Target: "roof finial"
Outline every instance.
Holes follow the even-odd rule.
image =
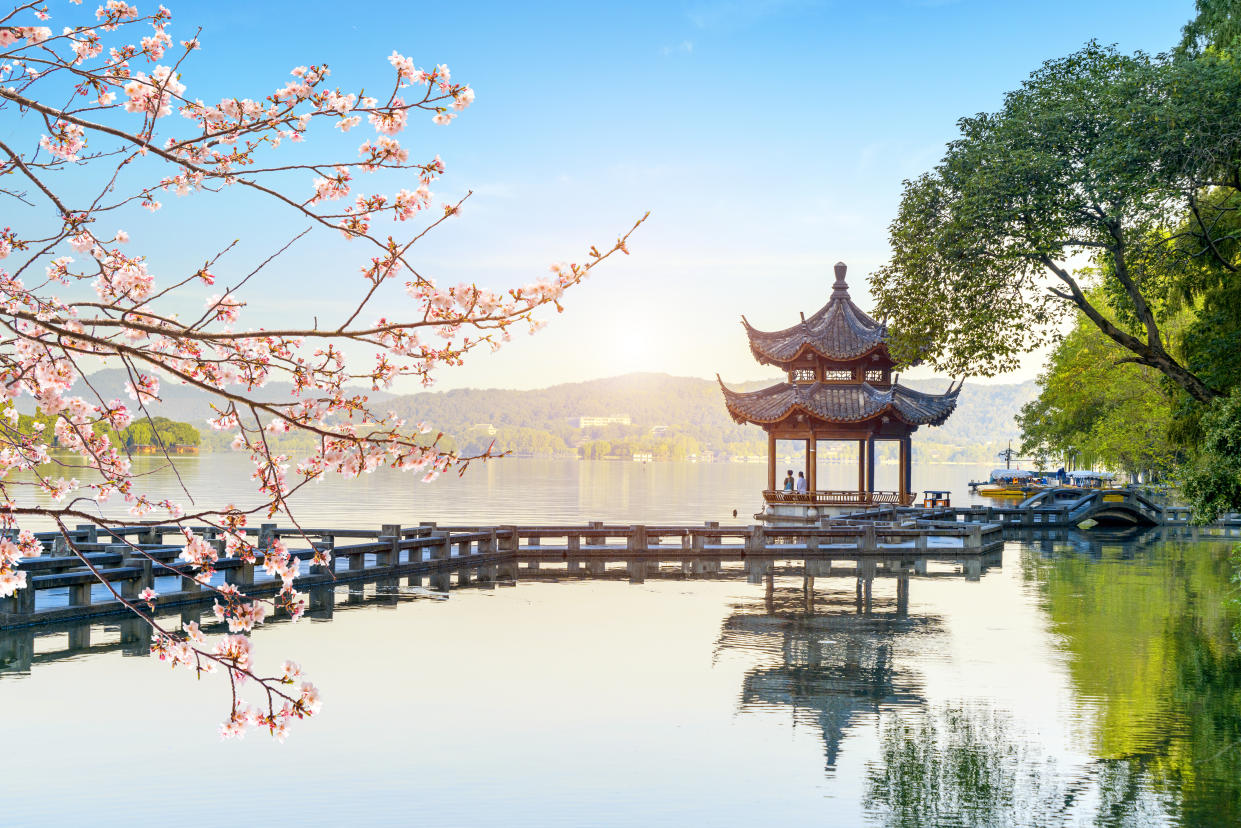
[[[845,278],[847,266],[844,262],[839,262],[834,265],[835,279],[831,296],[832,299],[840,298],[845,299],[849,299],[848,288]]]

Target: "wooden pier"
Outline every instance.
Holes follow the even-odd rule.
[[[878,560],[932,557],[958,561],[999,549],[1003,541],[1000,525],[873,520],[774,531],[760,526],[671,526],[615,525],[500,527],[386,525],[377,530],[287,529],[271,524],[243,530],[255,540],[260,554],[277,536],[288,542],[290,554],[304,561],[312,560],[315,548],[332,550],[332,569],[312,565],[293,585],[308,594],[311,610],[323,591],[353,581],[409,579],[410,586],[421,586],[425,578],[440,582],[455,573],[459,580],[500,578],[499,568],[564,564],[567,571],[605,572],[609,563],[623,563],[631,576],[659,570],[661,562],[675,562],[687,574],[710,574],[726,562],[744,562],[761,575],[778,561],[797,560],[812,568],[861,557]],[[213,601],[215,594],[194,580],[178,559],[183,539],[177,526],[123,527],[104,531],[87,524],[71,532],[71,541],[94,569],[127,600],[135,601],[144,587],[156,590],[155,608]],[[0,629],[103,616],[127,610],[57,533],[44,533],[45,556],[21,562],[29,585],[0,603]],[[252,597],[279,592],[280,581],[240,558],[219,558],[212,584],[233,584]],[[213,528],[198,530],[223,553],[224,543]]]
[[[425,523],[413,528],[387,524],[376,530],[310,529],[303,532],[270,524],[244,530],[261,552],[277,537],[286,540],[294,557],[309,562],[318,548],[332,550],[332,569],[312,565],[294,582],[297,590],[309,593],[309,609],[314,611],[337,584],[372,581],[391,587],[406,577],[410,586],[443,587],[454,575],[458,581],[512,579],[519,568],[532,573],[545,566],[593,577],[622,570],[631,581],[658,574],[665,565],[687,576],[710,576],[728,564],[739,564],[751,579],[760,578],[791,561],[806,575],[835,575],[841,564],[851,572],[872,562],[934,560],[972,568],[971,560],[998,550],[1014,533],[1075,527],[1085,506],[1098,509],[1129,505],[1127,500],[1107,500],[1104,490],[1087,502],[1049,502],[1015,506],[921,507],[883,506],[805,527],[628,525],[447,526]],[[146,586],[156,590],[155,609],[213,601],[215,593],[196,582],[178,561],[183,537],[175,525],[102,529],[88,524],[71,532],[71,541],[95,570],[125,598],[134,602]],[[45,555],[21,562],[29,586],[0,601],[0,629],[102,617],[127,610],[69,548],[59,533],[42,533]],[[1158,521],[1133,525],[1178,529],[1189,538],[1241,537],[1241,516],[1232,515],[1210,526],[1192,526],[1187,508],[1157,507],[1141,498],[1141,509],[1157,509]],[[232,584],[253,597],[275,594],[281,585],[253,563],[221,556],[212,584]],[[224,554],[224,541],[213,528],[197,530]]]

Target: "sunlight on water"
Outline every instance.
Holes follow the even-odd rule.
[[[197,682],[145,656],[130,627],[114,620],[83,629],[0,633],[0,696],[11,713],[0,770],[10,791],[3,824],[128,826],[155,819],[193,827],[222,821],[186,805],[201,796],[224,796],[244,814],[314,826],[378,823],[439,826],[650,825],[1236,825],[1241,819],[1241,659],[1233,635],[1237,617],[1226,542],[1162,540],[1157,531],[1145,535],[1009,541],[1001,565],[970,581],[949,564],[910,578],[907,610],[898,602],[896,578],[878,576],[867,608],[854,577],[777,576],[769,585],[747,583],[740,572],[721,578],[685,578],[676,566],[631,585],[621,568],[593,580],[545,565],[509,583],[467,586],[442,594],[402,586],[398,594],[372,584],[338,587],[331,620],[269,623],[254,635],[259,665],[295,658],[324,690],[324,716],[297,726],[283,747],[254,732],[242,743],[221,743],[214,732],[228,701],[219,678]],[[325,483],[306,502],[314,524],[368,527],[381,522],[697,522],[752,510],[766,470],[760,466],[522,462],[489,466],[441,486],[375,476],[356,489]],[[916,471],[953,490],[979,472],[966,466]],[[188,477],[215,496],[228,490],[203,458]],[[226,792],[212,786],[219,767],[255,782]]]
[[[427,485],[417,475],[384,469],[352,481],[332,476],[306,486],[292,499],[295,515],[305,526],[343,528],[375,528],[384,523],[414,525],[426,519],[445,523],[522,524],[584,523],[594,520],[623,523],[699,523],[710,520],[749,524],[762,506],[761,493],[766,484],[766,463],[648,463],[507,458],[471,466],[462,477],[446,475]],[[135,457],[135,470],[146,473],[139,486],[155,500],[170,498],[192,513],[194,504],[217,506],[231,503],[246,509],[262,502],[255,492],[249,461],[238,453],[177,457],[175,475],[162,458]],[[987,477],[990,466],[914,465],[913,478],[916,487],[952,489],[954,502],[968,502],[968,481]],[[857,469],[849,464],[821,464],[820,487],[856,488]],[[876,489],[896,489],[896,466],[878,465]],[[105,504],[104,515],[125,518],[127,505],[119,501]],[[52,529],[51,524],[29,525],[33,529]],[[167,517],[155,511],[153,519]]]

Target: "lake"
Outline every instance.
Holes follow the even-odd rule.
[[[1133,536],[1072,533],[1061,539],[1017,538],[1006,543],[1002,561],[974,581],[943,569],[911,578],[907,611],[897,605],[895,580],[876,579],[870,612],[858,611],[853,578],[775,579],[771,588],[738,578],[664,576],[633,585],[622,579],[521,578],[511,585],[453,589],[444,600],[429,596],[353,595],[341,586],[333,620],[265,625],[253,636],[259,665],[295,658],[324,692],[324,713],[294,727],[286,745],[252,732],[243,742],[220,742],[215,728],[227,711],[227,684],[215,676],[200,682],[123,646],[62,656],[66,633],[36,636],[30,670],[0,672],[6,725],[0,772],[10,796],[0,821],[6,825],[214,825],[236,817],[317,826],[372,823],[438,826],[650,825],[1241,825],[1241,666],[1230,543],[1166,539],[1155,531]],[[766,477],[766,465],[503,460],[427,486],[414,477],[379,473],[352,484],[329,480],[306,491],[300,519],[308,525],[368,528],[384,523],[725,522],[750,522]],[[182,479],[205,500],[243,503],[239,457],[205,456],[182,463]],[[918,487],[952,489],[955,503],[968,502],[966,483],[989,470],[978,466],[914,466]],[[823,466],[821,486],[849,486],[854,468]],[[114,622],[95,626],[91,642],[105,647],[119,636]],[[155,471],[149,489],[175,492],[173,476]]]

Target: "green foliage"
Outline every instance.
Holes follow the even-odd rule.
[[[1203,416],[1201,421],[1202,441],[1194,463],[1184,474],[1183,491],[1194,511],[1195,519],[1204,522],[1211,522],[1225,512],[1241,510],[1241,388],[1237,388],[1228,396],[1214,402]]]
[[[1241,655],[1233,636],[1238,614],[1232,564],[1224,543],[1166,543],[1102,559],[1062,554],[1050,558],[1029,553],[1021,560],[1026,579],[1039,586],[1058,647],[1064,652],[1070,678],[1077,695],[1095,702],[1092,752],[1113,771],[1103,782],[1128,781],[1109,794],[1114,815],[1133,813],[1136,792],[1148,787],[1175,804],[1183,825],[1241,825]]]
[[[1018,738],[1008,717],[992,709],[975,709],[958,704],[914,716],[886,716],[881,731],[881,761],[867,766],[866,809],[881,816],[884,824],[904,828],[944,825],[963,826],[1028,825],[1055,824],[1058,789],[1054,761],[1030,754]]]
[[[1046,63],[1017,90],[1008,94],[1001,111],[961,119],[961,137],[950,144],[939,166],[907,184],[897,217],[891,226],[892,260],[871,278],[879,313],[894,319],[893,352],[904,363],[926,360],[945,372],[992,375],[1015,367],[1025,352],[1055,336],[1055,325],[1076,307],[1113,340],[1201,400],[1214,392],[1169,355],[1160,327],[1168,288],[1147,275],[1172,248],[1197,242],[1199,254],[1212,255],[1229,232],[1213,220],[1223,213],[1199,202],[1204,189],[1213,186],[1234,193],[1240,189],[1241,129],[1241,66],[1210,53],[1190,60],[1124,54],[1092,43],[1072,55]],[[1104,282],[1110,314],[1087,300],[1085,278]],[[1161,228],[1177,227],[1196,206],[1208,210],[1190,233],[1179,235]],[[1062,263],[1089,255],[1097,269],[1073,275]],[[1060,280],[1049,291],[1047,277]]]
[[[1183,38],[1178,50],[1183,54],[1198,55],[1208,50],[1215,50],[1227,53],[1236,54],[1239,48],[1238,40],[1241,36],[1241,11],[1236,0],[1196,0],[1195,4],[1198,15],[1183,28]]]
[[[1084,464],[1101,464],[1109,468],[1143,474],[1148,480],[1169,473],[1180,452],[1169,436],[1175,400],[1161,374],[1148,367],[1130,363],[1116,364],[1128,354],[1089,323],[1082,319],[1055,348],[1039,381],[1042,390],[1037,398],[1023,407],[1017,419],[1022,431],[1022,453],[1060,458],[1074,454]]]
[[[198,431],[188,423],[176,422],[164,417],[152,417],[154,418],[137,420],[118,434],[121,444],[131,448],[138,446],[157,446],[170,447],[175,445],[198,446],[202,440]]]
[[[130,449],[150,446],[157,447],[162,443],[167,449],[176,446],[200,446],[201,434],[190,424],[156,416],[150,419],[139,419],[123,430],[116,432],[103,422],[95,423],[91,429],[96,433],[106,435],[113,444]],[[54,449],[60,442],[55,436],[55,425],[59,417],[40,412],[34,415],[19,415],[17,427],[22,434],[33,435],[41,426],[41,432]]]

